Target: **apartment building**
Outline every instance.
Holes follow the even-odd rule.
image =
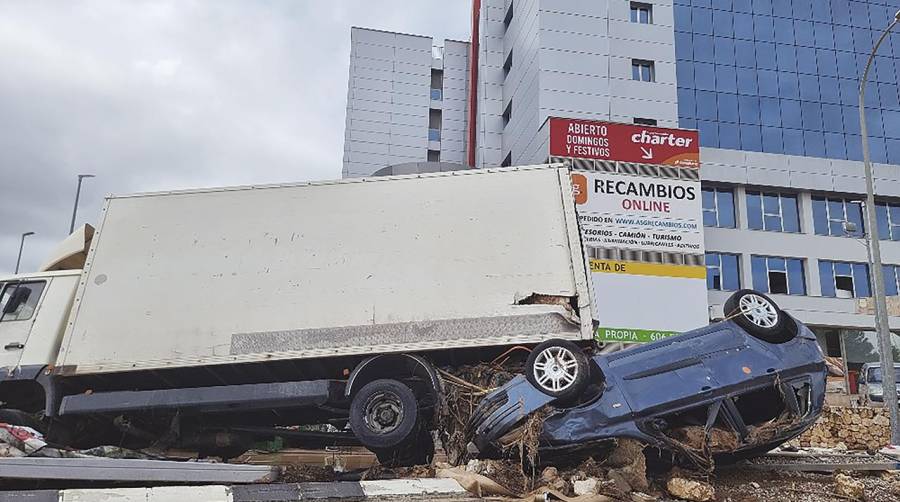
[[[477,168],[549,161],[550,117],[558,117],[698,130],[699,136],[709,311],[715,316],[731,291],[749,287],[770,293],[778,303],[815,328],[828,355],[843,355],[850,371],[877,357],[868,265],[863,201],[865,192],[857,102],[858,82],[874,42],[900,7],[898,0],[473,0],[471,41],[445,41],[439,50],[430,38],[353,28],[344,167],[345,176],[367,176],[391,164],[437,160]],[[900,34],[895,34],[883,43],[870,74],[866,97],[868,129],[874,164],[878,219],[892,329],[900,331]],[[900,358],[900,336],[895,344]]]

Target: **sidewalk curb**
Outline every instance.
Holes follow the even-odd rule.
[[[359,500],[406,496],[410,497],[425,496],[463,497],[468,493],[453,479],[423,478],[350,482],[315,482],[284,484],[179,486],[140,488],[80,489],[54,490],[0,491],[0,502],[179,502],[187,500],[194,502],[279,502],[313,500]]]

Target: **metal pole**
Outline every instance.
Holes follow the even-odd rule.
[[[898,415],[898,403],[889,324],[886,302],[884,281],[874,197],[874,184],[867,133],[864,96],[868,73],[878,48],[891,31],[900,21],[900,11],[898,11],[890,24],[884,31],[874,46],[868,60],[859,85],[859,113],[862,141],[863,158],[866,178],[866,205],[870,258],[870,268],[872,268],[872,286],[875,303],[876,330],[879,339],[880,359],[884,391],[883,395],[885,406],[889,409],[891,426],[891,445],[900,445],[900,415]]]
[[[83,178],[91,178],[95,175],[83,174],[78,175],[78,181],[75,200],[72,215],[69,232],[71,235],[74,231],[74,229],[77,211],[79,203],[80,194],[82,183]]]
[[[20,246],[16,263],[15,270],[14,274],[18,274],[24,245],[24,242],[26,237],[34,234],[34,232],[26,232],[21,235]]]

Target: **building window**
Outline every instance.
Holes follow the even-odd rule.
[[[823,296],[842,298],[865,297],[870,296],[870,286],[868,266],[864,264],[819,260],[820,279]]]
[[[428,151],[427,149],[427,161],[430,162],[439,162],[440,160],[440,151],[438,150],[433,150],[429,149]]]
[[[713,188],[702,188],[702,195],[703,221],[704,226],[710,227],[735,228],[735,218],[733,193],[731,189]]]
[[[806,295],[803,260],[796,258],[772,257],[752,255],[751,264],[754,290],[776,294]]]
[[[647,60],[632,59],[632,79],[637,81],[650,82],[655,81],[654,68],[654,62]]]
[[[879,235],[879,239],[886,240],[900,241],[900,204],[876,203],[876,212]]]
[[[513,57],[513,52],[511,49],[510,52],[507,57],[503,66],[504,77],[508,76],[508,75],[511,70],[512,63]]]
[[[748,225],[750,229],[784,232],[800,232],[797,196],[792,194],[754,192],[748,191],[746,196]]]
[[[657,125],[657,121],[656,119],[646,118],[640,118],[636,117],[632,120],[634,124],[651,126],[655,126]]]
[[[820,235],[852,237],[862,237],[864,233],[861,204],[859,202],[840,198],[812,197],[814,228],[815,234]]]
[[[443,74],[443,70],[433,69],[431,71],[431,77],[430,94],[431,100],[439,101],[442,100]]]
[[[429,109],[429,120],[428,141],[441,141],[441,132],[442,114],[441,110],[435,109]]]
[[[500,166],[502,167],[506,167],[511,166],[512,161],[511,160],[511,150],[505,157],[503,161],[501,162]]]
[[[648,24],[652,24],[652,5],[644,3],[634,2],[630,2],[630,21],[633,23]]]
[[[707,272],[707,290],[734,291],[740,289],[740,284],[738,260],[738,255],[721,253],[709,252],[705,254],[705,260]]]
[[[505,127],[509,122],[511,118],[512,108],[512,100],[510,100],[503,112],[502,117],[502,122]]]
[[[883,265],[883,271],[885,286],[885,294],[888,296],[896,296],[900,295],[900,265]]]

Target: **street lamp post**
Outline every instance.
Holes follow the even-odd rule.
[[[14,274],[18,274],[20,266],[21,258],[23,250],[25,238],[30,235],[34,235],[34,232],[26,232],[21,235],[20,246],[16,263],[15,270]]]
[[[92,178],[96,175],[86,174],[78,174],[78,181],[76,195],[72,215],[70,226],[69,234],[71,234],[74,230],[75,223],[78,207],[82,182],[84,178]]]
[[[883,32],[870,53],[859,86],[859,114],[862,142],[863,157],[866,181],[866,208],[871,268],[873,277],[873,292],[875,303],[876,330],[879,340],[880,358],[884,391],[883,396],[884,402],[890,413],[891,431],[891,445],[900,445],[900,416],[898,416],[898,402],[889,325],[887,310],[883,272],[880,250],[874,192],[873,170],[871,164],[865,112],[865,90],[868,74],[878,48],[891,31],[900,21],[900,10],[889,25]]]

